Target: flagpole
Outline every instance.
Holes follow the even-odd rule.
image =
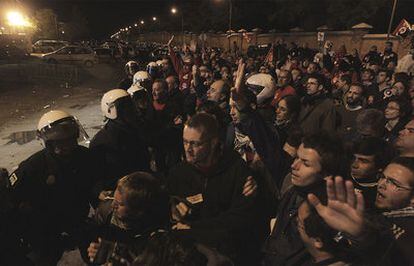
[[[394,0],[393,7],[390,20],[388,28],[387,36],[387,40],[388,42],[391,30],[392,24],[393,22],[396,9],[397,3],[398,0]]]

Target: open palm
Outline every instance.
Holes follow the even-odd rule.
[[[309,202],[314,206],[318,213],[331,228],[351,235],[357,237],[361,235],[364,227],[364,200],[361,193],[356,193],[353,185],[351,181],[343,181],[342,177],[337,176],[334,181],[332,178],[327,180],[327,188],[328,202],[325,207],[316,196],[312,194],[308,195]]]

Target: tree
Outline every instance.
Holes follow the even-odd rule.
[[[70,39],[71,40],[78,40],[82,39],[89,38],[90,30],[89,31],[88,20],[83,14],[78,7],[79,6],[73,6],[71,14],[71,18],[69,22],[66,23],[66,27],[65,34],[66,38]]]
[[[38,38],[57,39],[58,37],[58,25],[57,16],[52,9],[41,9],[35,12],[35,18],[37,29],[35,36]]]

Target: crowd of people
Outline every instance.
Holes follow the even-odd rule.
[[[169,54],[156,62],[128,61],[125,66],[125,77],[116,88],[108,90],[101,99],[101,110],[106,123],[91,140],[88,148],[79,145],[79,140],[87,137],[78,119],[66,112],[57,109],[44,114],[38,123],[37,132],[45,147],[19,164],[17,170],[9,175],[2,172],[1,192],[0,265],[56,265],[65,250],[79,248],[85,263],[92,265],[186,265],[414,265],[414,258],[410,243],[414,240],[414,79],[404,63],[409,59],[399,60],[390,41],[380,53],[374,45],[362,58],[355,49],[349,54],[344,45],[337,47],[328,40],[320,52],[295,44],[275,43],[267,56],[246,56],[239,51],[222,51],[205,47],[173,49],[174,35],[167,44]]]

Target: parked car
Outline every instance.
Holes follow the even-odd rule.
[[[117,49],[111,50],[113,49],[98,47],[100,48],[95,48],[93,49],[95,52],[98,58],[98,61],[101,62],[115,62],[121,58],[121,55]]]
[[[32,47],[33,53],[49,53],[57,50],[65,46],[69,45],[69,43],[68,41],[56,40],[38,40],[38,41],[34,43]]]
[[[42,57],[43,60],[49,63],[57,63],[82,64],[88,67],[92,67],[94,64],[98,63],[98,58],[95,52],[91,48],[79,46],[66,46],[53,52],[45,54]]]

